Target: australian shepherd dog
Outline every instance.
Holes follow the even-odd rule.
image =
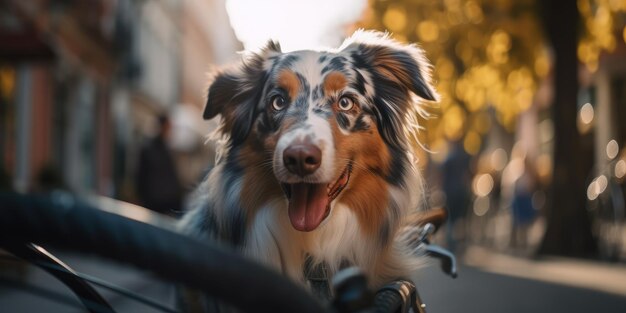
[[[220,133],[224,139],[222,152],[214,168],[196,191],[190,210],[182,220],[182,225],[188,232],[235,246],[244,254],[277,270],[297,281],[308,284],[307,269],[323,264],[329,278],[342,267],[349,265],[361,267],[373,288],[398,277],[407,277],[419,262],[410,243],[402,239],[401,230],[408,215],[422,207],[424,196],[422,181],[413,156],[411,138],[420,100],[437,101],[438,96],[430,82],[430,66],[418,46],[402,44],[381,33],[358,31],[337,50],[282,52],[278,43],[270,41],[260,52],[244,54],[239,65],[220,70],[211,81],[203,117],[209,119],[221,114]]]

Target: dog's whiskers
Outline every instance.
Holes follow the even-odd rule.
[[[345,158],[341,158],[339,159],[348,162],[346,163],[351,163],[353,167],[355,167],[364,171],[368,174],[375,176],[379,176],[379,174],[375,172],[370,168],[366,166],[361,164],[354,160]]]

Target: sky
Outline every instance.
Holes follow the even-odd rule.
[[[270,39],[278,40],[284,52],[306,49],[310,49],[339,46],[347,34],[345,33],[346,27],[356,21],[362,16],[367,4],[367,0],[267,0],[263,1],[255,0],[227,0],[226,5],[230,20],[237,36],[243,43],[246,50],[258,50]]]

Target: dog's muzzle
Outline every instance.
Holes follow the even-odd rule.
[[[283,163],[286,169],[291,173],[303,178],[303,181],[292,183],[282,183],[281,185],[289,201],[288,210],[289,217],[293,227],[297,230],[302,231],[311,231],[316,229],[329,215],[332,201],[338,196],[348,183],[351,170],[351,164],[348,164],[338,177],[334,181],[328,182],[305,182],[306,176],[314,174],[320,167],[322,162],[322,151],[315,145],[311,143],[299,143],[288,146],[283,152]]]
[[[283,155],[283,162],[287,170],[292,173],[302,177],[313,173],[320,167],[322,159],[322,152],[316,145],[303,143],[301,144],[291,145],[284,150]]]

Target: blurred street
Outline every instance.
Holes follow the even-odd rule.
[[[470,248],[465,258],[466,262],[460,267],[458,279],[453,279],[442,273],[434,261],[418,273],[417,288],[430,313],[453,312],[482,313],[487,312],[530,313],[576,313],[580,312],[623,313],[626,308],[626,267],[621,265],[611,265],[595,262],[561,259],[530,260],[503,255],[480,248]],[[173,287],[150,276],[132,269],[96,259],[60,254],[77,271],[101,278],[170,307],[173,299]],[[38,312],[45,308],[45,312],[85,312],[68,289],[40,270],[30,268],[27,276],[28,284],[65,296],[68,303],[60,303],[45,297],[43,293],[32,295],[10,285],[0,287],[0,308],[12,308],[8,312],[15,313]],[[126,297],[103,290],[103,294],[118,312],[161,312]],[[0,280],[5,281],[8,273],[1,273]]]
[[[422,271],[418,285],[418,289],[430,312],[508,312],[512,313],[533,312],[566,312],[570,313],[585,312],[623,312],[626,308],[626,267],[568,259],[549,259],[533,261],[495,253],[479,248],[470,248],[465,258],[466,263],[461,266],[458,278],[453,279],[440,272],[435,264]],[[585,278],[580,278],[581,273]]]

